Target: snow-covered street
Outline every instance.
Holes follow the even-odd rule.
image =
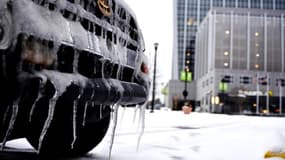
[[[203,160],[262,160],[266,151],[280,149],[285,151],[285,118],[238,116],[203,113],[193,113],[186,115],[181,111],[155,110],[154,114],[146,110],[145,129],[137,151],[137,146],[141,129],[139,119],[139,113],[135,114],[134,108],[129,108],[125,109],[121,108],[119,110],[118,123],[112,153],[111,160]],[[89,160],[93,159],[100,160],[104,160],[108,159],[111,136],[111,128],[107,135],[100,144],[85,157],[79,158],[77,160]],[[30,148],[23,139],[8,143],[8,147],[26,148]],[[1,153],[0,158],[3,158],[3,153]],[[111,122],[110,128],[114,125]],[[281,159],[279,158],[270,158],[273,159]]]

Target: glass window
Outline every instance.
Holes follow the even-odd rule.
[[[233,69],[246,69],[247,63],[247,16],[237,15],[234,16],[233,33],[233,51],[232,55],[233,59]]]
[[[188,2],[188,17],[193,17],[196,21],[197,13],[197,0],[191,0],[189,1]]]
[[[224,15],[220,14],[216,16],[216,38],[215,43],[216,41],[215,58],[215,68],[229,68],[230,66],[230,54],[233,54],[231,53],[230,52],[230,36],[232,35],[232,31],[230,29],[230,15]]]
[[[261,8],[260,3],[261,5],[261,0],[251,0],[251,8]]]
[[[284,0],[275,0],[276,5],[276,9],[285,9],[285,4]]]
[[[225,4],[227,8],[228,7],[234,8],[235,6],[235,0],[225,0]]]
[[[263,8],[266,9],[273,9],[273,2],[275,1],[271,0],[263,0]]]
[[[222,7],[223,5],[223,0],[213,0],[213,6],[216,7]]]
[[[251,16],[250,19],[250,69],[253,70],[264,70],[264,17],[258,16]]]
[[[239,0],[238,3],[238,7],[241,8],[248,8],[248,0]]]
[[[202,21],[207,14],[210,8],[210,1],[208,0],[201,0],[200,3],[200,23]]]
[[[281,71],[281,33],[280,28],[281,24],[280,22],[280,18],[276,17],[267,17],[267,42],[266,40],[267,46],[267,67],[268,71],[277,71],[277,72]]]

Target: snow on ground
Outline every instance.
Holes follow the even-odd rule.
[[[141,140],[140,146],[137,152],[136,147],[139,134],[138,130],[138,120],[133,121],[133,117],[134,113],[133,109],[125,109],[120,108],[118,127],[112,154],[112,160],[126,160],[130,159],[135,160],[219,160],[259,160],[263,159],[265,152],[271,149],[281,149],[285,150],[285,118],[265,117],[235,116],[204,113],[193,113],[186,115],[179,111],[175,111],[157,110],[153,113],[146,112],[146,124],[145,132]],[[110,137],[106,136],[102,143],[91,152],[103,159],[107,158],[108,144]],[[273,159],[280,159],[278,158],[270,158]]]
[[[119,112],[117,129],[111,159],[114,160],[262,160],[266,151],[274,149],[280,149],[285,150],[285,118],[238,116],[203,113],[193,113],[186,115],[181,111],[156,110],[152,114],[147,109],[145,123],[146,127],[138,151],[136,149],[140,131],[139,122],[139,114],[134,118],[135,108],[130,108],[124,109],[120,107]],[[101,143],[90,152],[89,156],[80,158],[80,160],[89,160],[93,159],[100,160],[104,160],[108,159],[108,155],[111,137],[111,128]],[[16,141],[8,144],[20,147],[27,146],[27,144],[23,145],[23,142]],[[281,158],[272,158],[269,160],[277,160]]]

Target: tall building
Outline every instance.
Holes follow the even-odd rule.
[[[173,99],[184,99],[182,94],[186,87],[188,92],[188,96],[186,99],[197,102],[199,102],[199,99],[197,99],[199,92],[200,88],[195,88],[194,86],[198,85],[195,79],[199,78],[203,72],[207,71],[205,66],[199,69],[195,68],[199,62],[194,58],[197,56],[203,56],[197,53],[196,45],[196,34],[199,26],[207,14],[210,9],[215,7],[224,8],[242,8],[249,11],[253,9],[257,10],[262,9],[276,11],[281,10],[285,10],[285,0],[173,0],[174,12],[174,22],[173,51],[172,74],[172,79],[169,83],[169,95],[166,97],[167,101],[166,105],[172,108],[174,103]],[[192,73],[192,77],[193,81],[186,86],[180,79],[181,71],[184,71],[187,70]],[[247,60],[246,65],[232,63],[233,66],[239,65],[243,67],[247,67],[248,63]],[[259,62],[259,69],[263,68],[263,62]],[[240,41],[242,43],[237,45],[243,45],[244,41]],[[230,63],[225,63],[225,65],[230,65]],[[208,45],[207,43],[202,45]],[[233,49],[237,46],[233,46]],[[203,57],[205,59],[209,57]],[[208,83],[212,81],[210,80]]]
[[[179,75],[182,70],[188,69],[194,76],[195,68],[195,43],[197,28],[201,21],[203,20],[210,8],[214,7],[231,8],[265,9],[276,10],[285,10],[285,0],[173,0],[174,5],[174,36],[173,55],[172,80],[179,80]]]
[[[201,101],[202,108],[211,112],[240,112],[245,110],[252,112],[279,112],[285,109],[285,98],[284,100],[285,83],[285,11],[252,9],[252,10],[236,8],[212,8],[200,24],[197,32],[196,41],[196,67],[196,100]],[[220,102],[214,102],[216,98]]]

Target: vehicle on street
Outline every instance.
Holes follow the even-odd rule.
[[[52,155],[75,156],[85,154],[96,146],[103,138],[107,131],[110,121],[110,114],[119,106],[133,106],[143,104],[147,100],[150,82],[148,72],[148,62],[144,52],[144,41],[133,11],[121,0],[1,0],[0,6],[0,139],[3,148],[8,140],[25,137],[40,155]]]

